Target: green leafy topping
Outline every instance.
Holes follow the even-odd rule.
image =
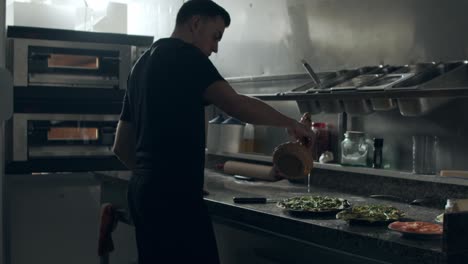
[[[284,208],[288,210],[317,212],[324,211],[344,209],[350,206],[349,205],[348,201],[344,199],[324,196],[301,196],[297,197],[294,197],[286,199],[277,203],[279,207]]]
[[[355,206],[349,210],[343,211],[337,214],[337,219],[348,220],[362,220],[370,222],[387,221],[396,221],[405,216],[404,212],[392,206],[382,205],[364,205],[362,206]]]

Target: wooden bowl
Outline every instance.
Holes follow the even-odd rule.
[[[278,174],[282,177],[289,179],[302,179],[306,177],[310,172],[313,167],[313,159],[311,151],[304,146],[298,142],[288,142],[282,144],[275,148],[273,155],[273,163]]]

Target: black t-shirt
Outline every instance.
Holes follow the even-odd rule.
[[[129,76],[127,90],[121,115],[121,120],[132,122],[136,133],[136,167],[135,172],[145,172],[155,178],[159,185],[171,188],[165,184],[176,184],[175,188],[184,191],[200,191],[203,186],[205,136],[204,123],[204,108],[205,104],[203,94],[207,87],[219,80],[224,80],[207,56],[198,48],[179,39],[168,38],[156,41],[148,51],[144,53],[134,66]]]

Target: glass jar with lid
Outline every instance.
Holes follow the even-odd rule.
[[[348,131],[344,134],[345,138],[341,144],[341,164],[345,165],[358,166],[367,166],[368,155],[370,148],[369,144],[366,141],[364,132],[356,131]]]

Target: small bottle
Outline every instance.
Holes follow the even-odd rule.
[[[450,213],[457,212],[459,211],[457,201],[454,199],[447,199],[447,202],[445,208],[445,213]]]
[[[382,168],[383,166],[383,158],[382,153],[383,143],[383,139],[381,138],[374,138],[374,145],[373,158],[373,162],[372,167],[375,168]]]
[[[313,122],[312,125],[312,131],[315,133],[316,137],[314,151],[314,157],[315,161],[319,161],[320,156],[327,151],[331,150],[330,149],[329,144],[330,146],[330,137],[328,128],[327,123],[319,122]]]

